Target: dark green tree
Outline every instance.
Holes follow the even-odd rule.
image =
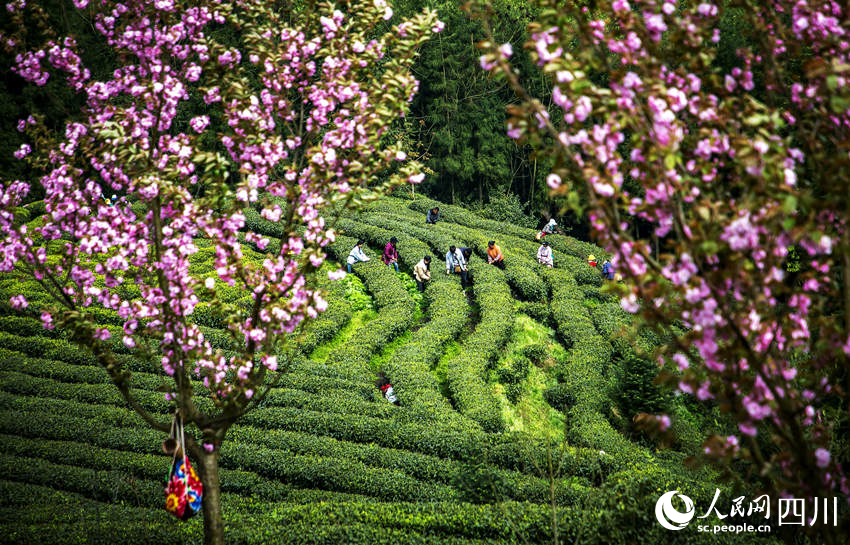
[[[670,394],[654,382],[660,370],[657,365],[647,359],[631,356],[621,360],[618,365],[619,373],[618,381],[619,385],[616,397],[622,415],[630,421],[639,413],[656,414],[668,408]]]
[[[411,109],[411,118],[417,121],[407,125],[416,132],[410,138],[419,142],[428,157],[427,166],[435,173],[426,179],[421,189],[432,197],[449,202],[474,203],[480,206],[489,202],[492,191],[510,192],[529,205],[524,212],[534,214],[548,198],[542,186],[544,169],[531,156],[530,148],[518,145],[505,134],[506,106],[516,100],[503,83],[489,77],[481,68],[479,62],[480,52],[475,45],[485,37],[481,25],[462,11],[460,3],[449,0],[413,0],[407,3],[397,3],[397,13],[402,16],[409,10],[414,11],[426,6],[437,9],[441,20],[446,24],[445,31],[423,49],[415,70],[420,81],[420,88]],[[533,74],[540,80],[538,73],[531,69],[530,59],[520,47],[527,40],[526,27],[535,11],[527,0],[505,0],[494,4],[495,31],[502,42],[512,44],[522,73]],[[539,82],[528,80],[528,85],[545,93]]]

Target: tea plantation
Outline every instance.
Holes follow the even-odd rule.
[[[354,212],[327,219],[341,234],[328,250],[334,261],[343,264],[357,237],[365,240],[370,262],[355,264],[353,277],[325,283],[330,307],[301,334],[281,344],[281,355],[291,365],[260,406],[233,426],[222,449],[222,485],[228,543],[385,543],[400,544],[553,543],[616,543],[771,542],[762,537],[664,530],[655,520],[655,501],[667,490],[681,490],[705,510],[719,487],[726,500],[742,494],[709,469],[688,469],[682,460],[698,452],[705,432],[727,426],[718,411],[685,396],[673,397],[654,386],[655,365],[640,365],[665,339],[635,326],[585,257],[605,254],[594,245],[561,235],[551,236],[556,268],[538,266],[533,230],[484,219],[463,208],[440,204],[441,222],[426,226],[425,211],[437,203],[424,199],[385,198]],[[161,453],[162,434],[149,429],[123,401],[103,369],[57,331],[42,329],[37,308],[45,300],[37,284],[22,286],[31,305],[22,312],[10,308],[9,296],[22,290],[19,280],[0,280],[0,543],[202,543],[203,520],[179,522],[164,510],[163,486],[171,459]],[[147,410],[164,415],[169,407],[157,389],[164,382],[158,362],[132,359],[120,342],[120,319],[111,311],[99,310],[97,319],[113,331],[114,350],[131,370],[134,395]],[[662,447],[633,427],[634,414],[664,409],[672,416],[676,440]],[[451,244],[472,248],[471,289],[463,292],[458,275],[445,276],[443,257]],[[201,303],[193,315],[217,348],[229,347],[221,320]],[[433,279],[420,296],[409,273],[425,254],[433,255]],[[400,274],[380,263],[380,251],[392,235],[399,239]],[[247,230],[275,236],[276,225],[247,210]],[[505,255],[505,271],[486,264],[486,246],[494,238]],[[391,380],[400,405],[388,403],[374,384],[379,371]],[[195,263],[198,272],[212,271],[212,248],[201,239]],[[35,202],[20,210],[18,221],[37,225],[44,205]],[[246,296],[235,289],[226,294],[237,303]],[[262,259],[256,247],[245,259]]]

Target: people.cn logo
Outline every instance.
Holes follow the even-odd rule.
[[[678,494],[678,490],[674,490],[666,493],[661,496],[656,503],[655,514],[658,521],[664,528],[671,530],[680,530],[686,527],[695,515],[695,507],[693,501],[688,497],[682,494]],[[684,504],[685,512],[680,512],[673,506],[672,501],[674,495],[678,495],[678,497]]]

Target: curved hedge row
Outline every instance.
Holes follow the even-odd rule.
[[[326,310],[308,323],[303,329],[301,333],[291,340],[297,353],[304,356],[309,355],[320,345],[331,340],[349,321],[352,316],[351,306],[345,298],[345,287],[343,283],[338,281],[329,281],[322,269],[319,287],[327,292],[326,300],[328,305]]]
[[[510,291],[504,280],[504,276],[500,270],[474,258],[470,263],[470,271],[475,282],[475,298],[480,307],[481,319],[474,330],[462,344],[459,354],[449,360],[447,367],[447,381],[451,396],[458,410],[478,422],[486,431],[495,432],[502,431],[504,427],[500,406],[484,377],[488,364],[506,343],[510,335],[513,322],[514,309],[512,304],[505,304],[511,300]]]
[[[291,484],[366,495],[385,500],[411,499],[433,501],[442,494],[454,495],[444,486],[435,488],[423,487],[424,482],[451,483],[454,475],[463,469],[458,462],[371,445],[361,445],[297,433],[259,430],[241,425],[233,429],[234,437],[222,447],[222,467],[249,471],[273,479],[282,479]],[[147,429],[133,413],[115,415],[115,409],[96,410],[85,405],[78,414],[73,403],[58,404],[39,399],[16,398],[7,394],[0,397],[0,407],[27,411],[19,423],[0,423],[3,432],[54,441],[84,442],[108,449],[119,449],[147,455],[158,464],[153,476],[162,474],[163,456],[151,456],[156,452],[160,433]],[[513,471],[493,470],[506,485],[504,492],[510,499],[541,502],[549,501],[549,482]],[[585,493],[585,488],[568,481],[558,481],[555,492],[560,504],[572,504]],[[286,465],[279,464],[272,469],[265,467],[267,460],[286,459],[296,457]],[[322,469],[316,474],[305,468],[315,461],[330,460],[334,462],[317,463]],[[99,451],[85,448],[84,455],[101,461]],[[51,461],[80,465],[64,454]],[[95,462],[83,466],[95,469],[110,468],[106,462]],[[386,487],[393,490],[379,490],[367,487],[366,481],[372,482],[368,486]],[[378,470],[387,472],[387,476],[368,476]],[[400,485],[393,488],[386,479],[390,477]],[[333,465],[346,469],[343,473],[337,473]],[[122,468],[130,467],[131,461],[124,460]],[[134,475],[151,476],[149,472]],[[14,413],[2,412],[4,417]]]
[[[384,364],[384,371],[393,384],[401,405],[408,408],[418,421],[425,423],[436,420],[450,422],[462,428],[469,428],[472,422],[459,416],[441,393],[436,379],[431,369],[442,355],[444,346],[458,335],[468,320],[469,305],[458,283],[447,280],[437,267],[433,272],[433,279],[426,290],[429,320],[425,325],[413,333],[409,341],[395,352]]]
[[[442,347],[459,333],[467,320],[468,306],[455,277],[447,278],[441,274],[442,266],[441,254],[433,255],[432,268],[433,280],[427,284],[426,293],[429,303],[430,321],[414,333],[408,342],[397,351],[384,364],[384,370],[392,382],[401,404],[416,412],[418,420],[425,422],[434,419],[449,420],[465,428],[469,426],[468,422],[458,418],[440,392],[430,368],[440,357]],[[432,254],[428,245],[407,233],[417,231],[412,225],[391,223],[390,227],[396,227],[405,229],[388,230],[378,225],[374,218],[367,224],[356,219],[340,218],[336,225],[347,233],[354,234],[380,247],[392,236],[397,236],[400,260],[411,269],[425,254]]]
[[[343,440],[365,443],[373,442],[383,446],[438,456],[460,459],[475,459],[482,455],[487,446],[483,433],[432,423],[401,422],[353,414],[326,413],[301,409],[281,408],[266,408],[253,411],[247,414],[244,421],[269,430],[286,430],[328,436]],[[123,400],[109,384],[81,385],[70,385],[44,379],[35,379],[26,375],[6,372],[0,378],[0,389],[20,395],[33,395],[81,402],[73,410],[84,410],[87,403],[95,412],[104,405],[112,407],[123,407]],[[161,394],[140,390],[134,390],[138,401],[144,408],[159,414],[167,414],[168,408]]]
[[[503,505],[477,505],[440,502],[426,503],[392,503],[351,501],[336,503],[287,503],[271,505],[255,502],[247,506],[242,498],[225,493],[223,503],[228,516],[228,539],[235,543],[277,543],[298,544],[365,543],[380,545],[420,544],[439,545],[479,545],[520,541],[539,543],[551,541],[551,512],[546,506],[523,503],[507,503]],[[21,524],[0,526],[8,538],[14,543],[99,544],[122,543],[134,545],[168,543],[200,544],[203,540],[201,519],[195,518],[184,524],[176,524],[165,510],[101,503],[70,492],[53,490],[39,485],[0,481],[0,495],[7,499],[1,505],[28,507],[18,513]],[[567,508],[558,508],[557,515],[567,527],[562,534],[566,539],[575,533],[568,528],[578,524],[578,514]]]
[[[394,235],[398,240],[397,247],[400,264],[411,270],[425,255],[430,253],[427,245],[403,232],[392,231],[375,225],[361,223],[356,220],[342,217],[337,220],[336,228],[347,236],[354,238],[360,238],[368,242],[374,250],[373,261],[379,261],[385,246]]]
[[[403,284],[391,269],[374,257],[371,261],[358,263],[353,266],[373,296],[378,312],[378,317],[364,325],[355,332],[350,342],[332,351],[327,358],[327,363],[341,365],[358,370],[365,376],[370,375],[369,362],[389,341],[405,332],[412,324],[416,314],[416,305]],[[328,252],[341,262],[345,262],[349,252],[356,245],[356,240],[349,237],[339,236],[334,243],[328,246]]]
[[[487,242],[491,239],[472,230],[458,225],[425,225],[423,220],[421,225],[412,221],[406,222],[387,214],[372,214],[363,217],[355,216],[358,222],[366,223],[385,232],[387,237],[393,234],[399,237],[401,251],[403,244],[401,236],[407,235],[421,241],[427,242],[434,254],[437,270],[441,267],[446,253],[451,245],[468,246],[479,256],[486,258]],[[535,273],[536,265],[534,259],[527,257],[528,249],[519,244],[515,246],[511,239],[500,240],[499,244],[505,256],[505,276],[509,283],[525,298],[533,300],[540,300],[546,297],[548,290],[539,276]],[[352,222],[340,219],[339,226],[352,226]],[[361,226],[358,232],[368,235],[369,230]]]
[[[579,285],[601,286],[603,282],[600,269],[592,267],[584,260],[571,255],[563,255],[560,259],[560,268],[564,269],[570,273]]]
[[[407,221],[400,219],[395,215],[380,213],[370,213],[369,215],[355,216],[350,218],[359,222],[390,230],[395,233],[403,233],[429,246],[438,260],[442,260],[450,245],[458,243],[453,237],[435,229],[433,225],[428,225],[423,222]]]
[[[559,368],[559,380],[566,383],[576,402],[567,412],[568,438],[578,444],[601,450],[613,457],[615,465],[623,468],[625,464],[641,461],[648,462],[652,458],[647,451],[633,444],[613,429],[602,413],[610,405],[604,375],[613,355],[611,344],[597,333],[587,309],[582,304],[583,294],[569,273],[554,269],[548,271],[546,275],[552,290],[552,313],[559,333],[569,348],[565,361]]]
[[[624,334],[632,324],[632,316],[623,310],[619,303],[613,302],[598,305],[591,312],[591,316],[593,323],[600,335],[608,339],[620,356],[624,356],[634,353]]]
[[[128,476],[157,481],[163,480],[171,460],[169,456],[120,451],[106,448],[93,449],[91,445],[70,441],[58,441],[41,438],[31,438],[4,435],[0,437],[0,451],[5,455],[41,459],[60,464],[96,470],[119,471]],[[285,501],[292,488],[278,481],[269,480],[252,472],[228,469],[221,469],[220,474],[223,493],[233,493],[249,497],[255,496],[264,501]]]
[[[113,503],[121,502],[124,506],[145,507],[162,510],[162,495],[164,476],[163,467],[167,468],[169,461],[164,458],[159,462],[159,479],[153,474],[154,480],[136,477],[118,469],[97,470],[52,462],[37,458],[12,456],[8,454],[0,458],[0,467],[3,471],[4,477],[25,483],[27,487],[43,485],[61,486],[60,491],[80,494],[89,499]],[[260,480],[245,472],[224,472],[232,479],[227,487],[245,491],[257,483],[261,489],[260,493],[274,497],[286,493],[286,488],[278,483]],[[225,492],[222,499],[225,506],[231,503],[243,504],[247,501],[257,501],[246,498],[234,497],[233,492]],[[121,456],[102,455],[95,453],[101,464],[107,464],[111,461],[117,461]],[[339,494],[341,499],[360,498],[356,495]],[[235,479],[247,476],[241,483]],[[56,541],[48,540],[51,544]]]
[[[120,406],[124,405],[123,399],[111,384],[109,377],[102,369],[94,367],[69,366],[61,363],[29,360],[22,369],[19,363],[12,360],[0,360],[0,387],[7,391],[21,395],[32,395]],[[271,390],[258,410],[264,410],[275,407],[284,407],[349,414],[360,414],[375,418],[391,418],[396,408],[384,403],[373,403],[374,388],[358,384],[356,388],[348,387],[349,382],[325,377],[315,377],[296,375],[283,375],[291,385],[301,389],[277,387]],[[154,413],[167,412],[169,405],[156,389],[161,382],[157,376],[146,376],[142,381],[138,375],[133,375],[134,387],[131,391],[142,407]],[[204,397],[207,392],[202,386],[195,384],[196,404],[202,409],[212,409],[212,403]],[[27,372],[21,374],[17,369]]]
[[[496,240],[505,258],[504,278],[525,300],[540,301],[545,299],[548,294],[548,289],[541,277],[537,274],[536,249],[531,254],[520,245],[515,245],[510,238]],[[474,252],[486,261],[488,241],[496,237],[489,235],[485,236],[472,229],[456,226],[447,227],[438,225],[434,227],[442,229],[450,229],[467,239]]]
[[[255,473],[267,479],[290,483],[299,486],[365,495],[388,501],[424,501],[457,500],[457,494],[447,485],[420,481],[396,469],[371,467],[359,461],[319,453],[304,455],[258,445],[231,441],[222,445],[221,467]],[[125,442],[156,448],[162,439],[162,434],[155,432],[137,434],[133,429],[113,428],[103,422],[95,427],[78,418],[57,416],[49,422],[37,422],[49,418],[47,414],[37,415],[18,415],[32,429],[38,430],[38,437],[66,441],[81,440],[73,438],[75,431],[94,444],[101,444],[98,438],[119,434],[125,435]],[[150,457],[158,460],[156,466],[141,477],[165,476],[169,462],[167,457]],[[95,459],[87,468],[109,467],[107,460],[115,456],[97,450],[89,454]],[[16,435],[33,436],[17,425]],[[4,419],[9,417],[9,413],[0,413]],[[161,487],[157,496],[161,502]],[[4,431],[10,427],[3,423]]]
[[[374,388],[363,384],[360,376],[348,370],[322,364],[296,362],[291,371],[276,377],[269,377],[269,381],[276,380],[276,387],[300,390],[311,393],[321,393],[325,391],[346,391],[365,400],[373,400]],[[103,369],[95,365],[80,364],[42,358],[28,358],[24,353],[0,348],[0,369],[19,372],[44,378],[52,378],[65,382],[100,384],[112,383],[110,379]],[[149,373],[142,371],[137,371],[132,374],[132,386],[145,390],[154,390],[161,385],[163,377],[162,373]],[[193,386],[195,394],[203,396],[207,394],[207,389],[196,382]]]
[[[382,441],[376,433],[357,435],[333,434],[333,428],[300,426],[301,431],[284,431],[273,426],[289,418],[298,419],[298,411],[286,410],[275,415],[267,412],[260,424],[268,426],[260,430],[254,427],[238,424],[231,428],[229,437],[239,443],[258,444],[305,454],[325,454],[333,452],[341,456],[405,471],[418,478],[449,482],[457,467],[454,462],[440,457],[451,453],[458,460],[469,460],[484,456],[499,467],[535,476],[538,468],[545,465],[546,453],[542,445],[538,445],[521,436],[493,436],[470,430],[466,433],[472,436],[465,452],[452,452],[438,448],[424,454],[411,450],[396,450],[402,446],[392,440]],[[50,436],[56,439],[83,440],[109,448],[156,453],[159,433],[146,428],[140,417],[131,411],[120,407],[50,398],[26,397],[0,391],[0,410],[84,418],[90,423],[78,428],[80,435],[75,429],[67,430],[68,435]],[[570,448],[564,454],[563,465],[572,469],[567,474],[597,480],[615,469],[606,465],[607,459],[592,451]],[[401,422],[383,422],[392,429],[399,425],[422,441],[433,441],[446,433],[454,433],[455,426],[412,425]],[[137,429],[141,435],[138,442],[123,434],[101,438],[93,426],[97,421],[108,425]],[[47,433],[46,423],[39,423],[34,429],[40,430],[35,435]],[[10,423],[5,432],[10,433],[20,428]],[[514,482],[520,477],[502,476]],[[356,421],[352,415],[344,420]],[[368,418],[362,422],[379,422]],[[317,413],[306,413],[315,419]],[[428,430],[434,431],[429,437]]]

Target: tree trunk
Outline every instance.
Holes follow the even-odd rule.
[[[529,203],[529,212],[533,214],[536,219],[538,217],[534,208],[534,192],[536,184],[537,159],[535,158],[533,161],[533,166],[531,174],[530,190]]]
[[[201,466],[201,477],[203,485],[203,495],[204,541],[205,545],[224,545],[224,527],[222,514],[219,466],[219,449],[217,448],[211,453],[204,453],[200,460]]]
[[[478,183],[479,203],[479,205],[483,207],[483,185],[482,180],[479,176]]]
[[[850,245],[844,245],[842,258],[843,262],[842,272],[844,303],[844,316],[845,334],[850,333],[850,252]]]

